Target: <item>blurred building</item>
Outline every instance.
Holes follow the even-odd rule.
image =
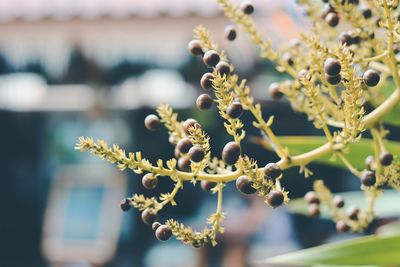
[[[182,85],[177,88],[191,89],[187,82],[194,84],[205,70],[200,63],[189,56],[186,49],[187,42],[192,38],[193,29],[200,24],[210,28],[216,39],[227,52],[233,62],[241,62],[235,65],[238,71],[245,72],[254,67],[257,56],[257,48],[249,44],[247,36],[240,31],[238,40],[229,44],[224,38],[223,30],[229,23],[214,0],[174,0],[170,1],[156,0],[118,0],[114,1],[98,0],[81,0],[77,1],[65,0],[1,0],[0,5],[0,74],[19,72],[36,73],[45,78],[45,84],[90,84],[89,90],[99,87],[107,89],[122,83],[122,88],[117,88],[110,97],[113,107],[136,108],[138,103],[124,101],[120,103],[118,99],[125,99],[132,96],[131,90],[137,96],[140,87],[158,87],[162,84],[177,82]],[[304,22],[301,15],[301,10],[291,0],[279,1],[254,0],[256,11],[253,17],[260,23],[260,28],[279,44],[294,36]],[[53,96],[47,87],[38,107],[47,107],[50,99],[54,102]],[[164,71],[155,75],[149,74],[143,79],[137,79],[142,73],[155,68],[168,69],[173,71]],[[174,94],[168,86],[154,93],[155,97],[162,90],[172,93],[171,101],[183,94],[179,90]],[[65,91],[57,90],[61,95],[60,99],[69,99]],[[74,92],[69,98],[75,98],[79,88],[75,87]],[[83,96],[88,97],[86,88],[81,87]],[[140,101],[143,105],[154,106],[154,103],[144,103]],[[174,104],[189,102],[178,100]],[[160,82],[154,82],[156,77],[160,77]],[[187,94],[189,99],[193,98],[193,94]],[[146,95],[141,98],[150,97]]]

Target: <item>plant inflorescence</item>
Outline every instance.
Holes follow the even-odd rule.
[[[156,188],[159,177],[169,177],[175,185],[172,192],[163,194],[157,198],[136,194],[121,201],[121,209],[127,211],[132,207],[141,211],[143,221],[152,225],[158,239],[164,241],[174,235],[178,240],[199,247],[209,243],[215,246],[217,234],[223,232],[222,222],[225,216],[222,205],[225,184],[234,181],[239,192],[245,194],[258,194],[270,206],[274,208],[289,202],[288,192],[283,187],[284,170],[296,166],[307,177],[313,173],[306,166],[323,155],[332,155],[332,160],[341,161],[354,176],[359,178],[361,190],[365,192],[366,209],[354,207],[344,210],[345,200],[339,195],[335,195],[318,179],[314,184],[314,190],[305,195],[311,216],[320,215],[320,205],[327,205],[339,232],[361,231],[367,227],[374,218],[374,201],[389,187],[400,189],[400,164],[385,146],[385,138],[388,132],[383,123],[383,119],[400,101],[400,80],[397,55],[400,32],[398,0],[325,0],[321,2],[313,0],[298,0],[313,23],[310,32],[302,33],[299,38],[278,49],[273,48],[271,41],[261,33],[251,15],[256,10],[250,1],[244,1],[235,6],[228,0],[217,0],[227,17],[249,36],[251,41],[259,47],[261,58],[274,62],[278,71],[288,73],[291,78],[284,82],[271,84],[268,89],[273,100],[286,96],[296,111],[305,113],[316,128],[321,130],[326,137],[326,144],[302,154],[293,154],[272,130],[274,117],[264,118],[260,104],[256,103],[245,80],[238,76],[226,53],[214,41],[209,31],[201,25],[194,30],[194,39],[188,45],[189,52],[194,56],[199,56],[210,70],[201,77],[200,86],[207,92],[197,97],[196,106],[201,110],[209,110],[214,103],[224,121],[224,126],[231,139],[224,147],[219,156],[211,156],[209,137],[199,122],[192,118],[181,121],[171,107],[165,104],[158,107],[157,114],[148,115],[144,122],[147,129],[155,131],[163,124],[168,131],[170,141],[175,147],[175,157],[165,162],[160,159],[154,164],[142,157],[141,152],[127,153],[117,145],[109,146],[102,140],[96,142],[91,138],[81,137],[75,148],[81,151],[87,151],[117,165],[120,170],[130,169],[139,174],[143,174],[142,182],[144,187],[150,190]],[[175,196],[186,182],[199,183],[204,190],[217,195],[217,210],[207,218],[207,226],[202,230],[196,230],[172,219],[168,220],[162,224],[158,222],[158,214],[167,204],[176,205]],[[243,112],[250,112],[254,118],[253,126],[259,130],[281,160],[260,167],[255,159],[242,153],[241,144],[246,135],[241,118]],[[370,132],[373,155],[366,159],[364,171],[353,166],[348,156],[349,144],[357,143],[365,132]],[[230,41],[236,40],[237,34],[236,26],[229,25],[225,31],[225,37]],[[394,84],[394,88],[388,97],[383,96],[382,89],[385,84]],[[367,113],[365,108],[367,103],[375,107]],[[206,91],[214,91],[214,98]]]

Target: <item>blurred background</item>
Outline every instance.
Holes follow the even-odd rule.
[[[266,91],[270,83],[289,78],[276,72],[270,63],[259,60],[257,48],[251,45],[246,35],[239,30],[236,42],[228,42],[224,37],[224,28],[231,23],[223,16],[214,0],[113,0],[0,0],[0,136],[2,152],[0,156],[0,266],[8,267],[65,266],[144,266],[148,267],[181,266],[248,266],[252,260],[319,244],[334,232],[334,223],[287,214],[285,209],[270,210],[259,198],[246,198],[240,195],[232,185],[228,185],[224,206],[229,215],[225,223],[226,232],[217,248],[194,249],[174,240],[164,243],[157,242],[149,226],[143,224],[137,211],[123,213],[119,207],[119,200],[134,193],[143,193],[149,196],[171,190],[171,183],[163,178],[155,193],[141,187],[140,177],[128,171],[120,172],[113,166],[89,155],[76,152],[73,147],[79,136],[90,136],[118,144],[130,151],[140,151],[153,162],[158,158],[167,159],[173,157],[173,148],[164,129],[155,133],[147,131],[143,125],[143,119],[160,103],[168,103],[178,111],[182,120],[189,117],[196,117],[210,135],[214,154],[218,156],[228,138],[215,108],[206,112],[197,111],[193,106],[196,98],[201,92],[199,81],[206,69],[199,58],[190,57],[186,47],[195,27],[201,24],[210,29],[216,39],[227,52],[241,77],[248,79],[257,100],[262,103],[265,115],[278,115],[273,127],[276,133],[284,135],[319,135],[303,115],[294,113],[286,100],[271,101]],[[278,47],[295,36],[308,25],[295,1],[253,0],[256,10],[254,17]],[[187,186],[177,196],[178,207],[165,209],[161,215],[162,220],[172,217],[200,228],[216,204],[215,197],[203,192],[197,187]],[[317,177],[336,178],[326,180],[333,190],[348,190],[359,186],[355,179],[346,179],[347,173],[331,167],[317,167],[312,168]],[[311,188],[313,179],[303,180],[296,169],[287,171],[286,187],[293,198],[300,197]],[[253,142],[246,142],[244,149],[262,165],[277,158]],[[251,126],[251,117],[244,114],[248,136],[260,136]]]

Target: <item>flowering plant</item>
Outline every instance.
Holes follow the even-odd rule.
[[[374,220],[374,202],[389,188],[400,189],[400,163],[384,144],[388,132],[383,123],[400,101],[400,79],[398,67],[397,44],[400,40],[400,28],[397,11],[398,0],[388,0],[360,1],[356,0],[324,0],[325,4],[310,0],[297,0],[313,23],[311,30],[279,49],[274,49],[270,41],[258,28],[251,16],[255,8],[248,0],[235,5],[228,0],[217,0],[227,17],[249,36],[251,41],[260,48],[260,57],[275,63],[277,71],[289,73],[291,79],[283,82],[270,84],[269,93],[274,98],[287,97],[296,111],[304,112],[326,139],[326,143],[302,154],[293,154],[272,128],[275,117],[264,118],[260,104],[256,103],[246,80],[239,77],[227,55],[214,41],[209,31],[201,25],[194,30],[194,39],[188,45],[189,52],[195,56],[200,56],[210,71],[201,76],[200,85],[205,91],[214,91],[214,99],[207,93],[200,95],[195,104],[201,110],[207,110],[215,103],[224,122],[225,131],[233,139],[226,144],[220,156],[211,155],[209,138],[205,130],[194,118],[180,120],[171,107],[164,105],[158,106],[157,113],[146,116],[145,127],[154,132],[162,123],[168,131],[170,142],[176,146],[175,157],[165,162],[159,159],[154,165],[139,152],[126,154],[118,145],[108,146],[102,139],[96,142],[91,138],[81,137],[75,148],[81,151],[87,151],[117,165],[120,170],[130,169],[139,174],[146,173],[143,177],[143,186],[150,190],[155,188],[159,177],[169,177],[175,185],[171,193],[161,194],[158,199],[136,194],[123,200],[120,207],[125,211],[133,207],[142,212],[142,218],[145,223],[152,224],[158,239],[165,241],[173,235],[184,243],[199,247],[209,243],[217,245],[216,235],[223,232],[222,222],[225,216],[222,204],[225,183],[234,182],[242,194],[258,194],[272,209],[288,203],[290,194],[283,186],[285,182],[284,170],[296,167],[307,177],[313,174],[307,165],[325,155],[331,155],[333,160],[342,162],[351,173],[358,178],[367,204],[365,210],[354,207],[344,211],[344,199],[338,195],[333,195],[320,179],[314,183],[314,190],[305,195],[310,215],[319,216],[321,204],[327,206],[339,232],[361,232]],[[205,190],[218,195],[216,211],[209,216],[206,227],[202,230],[195,230],[171,219],[159,224],[157,214],[167,205],[176,205],[175,196],[187,181],[200,186]],[[243,112],[250,112],[254,119],[253,126],[260,130],[264,138],[281,160],[260,167],[255,159],[241,152],[241,142],[246,136],[241,118]],[[367,157],[364,171],[354,167],[348,155],[352,144],[360,142],[367,131],[373,138],[368,140],[372,145],[371,156]],[[229,26],[226,30],[226,39],[233,41],[237,34],[235,27]],[[382,90],[393,83],[389,97]],[[375,108],[368,112],[364,109],[367,102]],[[398,124],[398,118],[391,121]]]

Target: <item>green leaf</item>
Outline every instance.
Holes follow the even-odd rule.
[[[377,233],[378,233],[382,235],[397,233],[400,234],[400,221],[394,221],[396,222],[389,223],[382,226],[377,229]]]
[[[327,141],[325,136],[280,136],[279,139],[283,145],[288,147],[290,152],[292,155],[301,154],[307,152],[320,146],[326,143]],[[364,164],[365,158],[369,155],[373,155],[372,140],[364,138],[357,143],[349,144],[349,153],[345,155],[353,165],[355,167],[359,169],[364,169]],[[345,168],[345,165],[338,159],[335,161],[330,160],[331,158],[331,154],[328,154],[314,161],[321,163],[339,167]],[[386,148],[392,153],[396,155],[400,154],[400,142],[390,141],[386,141],[385,144]],[[273,150],[272,149],[268,142],[264,138],[253,137],[251,141],[259,144],[269,150]]]
[[[399,266],[400,262],[400,234],[395,235],[377,236],[368,236],[320,246],[308,249],[301,250],[264,260],[259,263],[268,264],[284,264],[309,266],[313,265],[354,266],[367,266],[375,265],[382,266]]]
[[[387,217],[398,216],[400,213],[400,205],[397,203],[400,203],[400,193],[394,190],[386,190],[384,194],[377,199],[374,208],[375,206],[376,215],[379,217]],[[351,205],[355,205],[361,208],[366,208],[366,203],[364,193],[361,191],[352,191],[354,192],[337,193],[345,198],[345,203],[351,203]],[[302,198],[290,200],[288,207],[291,212],[306,215],[308,215],[307,205],[306,201]],[[321,207],[321,218],[329,218],[330,211],[323,204]]]

